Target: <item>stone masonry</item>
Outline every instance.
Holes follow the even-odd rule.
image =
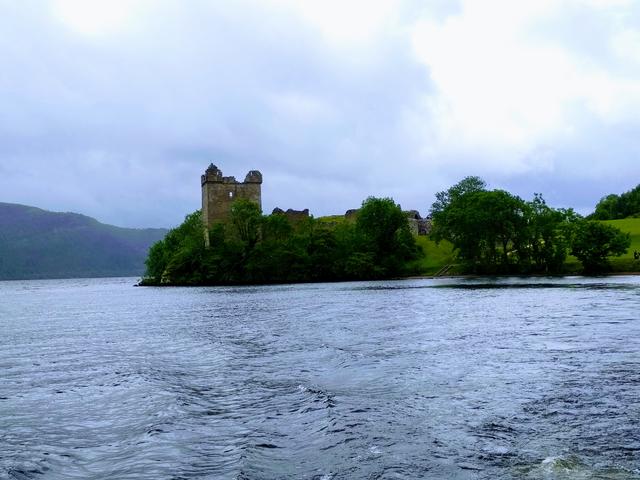
[[[232,204],[236,200],[242,198],[256,203],[262,210],[261,195],[262,173],[257,170],[251,170],[246,176],[243,182],[238,182],[233,176],[225,177],[217,166],[211,164],[201,177],[202,195],[202,215],[204,224],[208,229],[218,222],[226,222],[229,218]],[[412,233],[416,235],[428,235],[431,230],[431,221],[430,217],[422,218],[416,209],[404,212],[407,216]],[[294,224],[309,218],[309,210],[305,209],[300,211],[289,209],[285,211],[277,207],[272,214],[283,214]],[[358,212],[357,208],[345,212],[345,219],[355,221]]]
[[[201,177],[202,195],[202,210],[203,222],[208,229],[217,222],[225,222],[229,217],[232,203],[236,200],[241,198],[249,200],[255,203],[262,209],[261,198],[261,193],[262,175],[259,171],[255,170],[250,171],[246,176],[244,182],[239,182],[232,176],[224,177],[221,170],[212,163]]]

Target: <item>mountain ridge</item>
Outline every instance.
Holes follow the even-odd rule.
[[[144,261],[150,246],[164,237],[168,230],[159,228],[136,229],[115,226],[99,222],[94,218],[74,212],[54,212],[31,206],[4,202],[0,202],[0,280],[124,276],[135,276],[144,274]]]

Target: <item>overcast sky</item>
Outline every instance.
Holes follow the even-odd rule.
[[[227,174],[242,179],[250,168],[263,172],[263,208],[269,213],[274,207],[308,209],[316,216],[340,213],[358,206],[368,195],[391,196],[404,207],[427,213],[435,194],[468,175],[481,175],[492,188],[505,188],[527,199],[541,191],[549,204],[588,213],[604,194],[626,191],[640,182],[640,2],[617,0],[394,1],[302,0],[70,0],[32,1],[0,0],[0,201],[27,204],[58,211],[75,211],[121,226],[176,226],[184,216],[200,207],[200,175],[212,161]]]

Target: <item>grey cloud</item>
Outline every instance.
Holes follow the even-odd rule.
[[[359,204],[367,195],[391,195],[406,208],[417,208],[426,213],[435,193],[468,174],[490,175],[487,180],[521,189],[523,177],[501,178],[498,171],[482,168],[482,156],[447,160],[445,152],[423,153],[428,139],[407,127],[406,115],[420,112],[420,103],[433,92],[428,70],[413,57],[407,36],[384,35],[374,40],[364,53],[330,45],[290,11],[260,2],[157,1],[137,29],[111,37],[93,38],[77,35],[51,19],[46,9],[29,2],[0,2],[0,57],[4,66],[0,76],[0,199],[59,210],[78,211],[112,223],[129,226],[174,226],[200,205],[199,176],[210,161],[216,163],[227,174],[242,178],[249,169],[259,168],[264,173],[263,200],[266,211],[274,207],[310,208],[315,215],[340,213]],[[403,15],[408,18],[430,15],[439,20],[460,10],[458,4],[439,2],[405,2]],[[571,167],[558,182],[558,203],[570,203],[574,193]],[[578,165],[579,146],[552,145],[550,150],[569,159],[565,164]],[[634,144],[621,133],[616,158],[623,158]],[[637,167],[624,164],[626,172]],[[589,186],[598,180],[584,179]]]
[[[336,61],[330,48],[286,16],[246,15],[242,8],[224,8],[203,2],[190,2],[188,10],[179,3],[165,2],[157,19],[149,21],[143,36],[103,42],[75,36],[48,21],[42,12],[31,11],[18,20],[39,27],[40,35],[22,39],[22,28],[14,28],[10,51],[12,60],[1,93],[5,107],[1,126],[3,162],[23,174],[11,179],[13,184],[44,170],[54,188],[39,196],[29,188],[21,195],[6,185],[7,198],[58,208],[77,209],[120,224],[175,224],[189,211],[197,208],[199,174],[209,161],[217,162],[229,174],[243,175],[250,167],[263,169],[267,183],[270,177],[290,179],[290,188],[274,189],[271,203],[265,185],[265,202],[286,206],[295,185],[307,184],[308,200],[297,200],[323,214],[345,208],[338,195],[321,196],[332,182],[350,183],[357,196],[365,196],[363,181],[383,154],[402,149],[402,139],[390,137],[400,109],[424,86],[425,72],[408,58],[400,45],[381,45],[381,56],[369,65],[354,67],[347,56]],[[328,108],[329,117],[300,123],[294,111],[290,116],[277,111],[270,99],[285,94],[308,96]],[[170,206],[163,214],[157,210],[163,204]]]

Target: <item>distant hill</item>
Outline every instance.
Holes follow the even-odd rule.
[[[142,275],[144,271],[144,261],[151,245],[165,236],[167,229],[133,229],[117,227],[101,223],[90,217],[74,213],[58,213],[27,206],[0,202],[0,280],[17,279],[128,276]]]
[[[595,210],[588,218],[600,220],[612,220],[623,219],[633,217],[640,218],[640,185],[637,185],[636,187],[619,195],[615,194],[610,194],[602,198],[596,206]]]

